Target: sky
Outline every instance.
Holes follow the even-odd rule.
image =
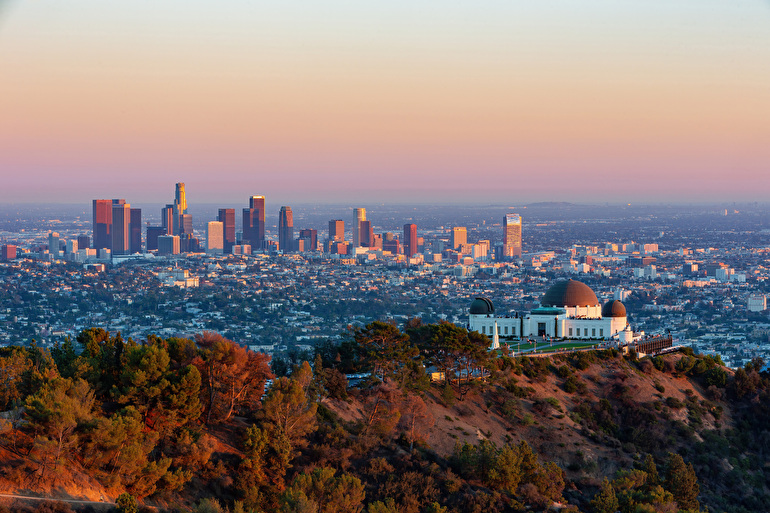
[[[115,3],[97,0],[0,0],[0,202],[89,202],[93,198],[125,198],[130,202],[171,202],[176,181],[186,182],[188,201],[246,203],[249,195],[264,194],[268,203],[445,203],[518,204],[543,201],[569,201],[579,203],[767,201],[770,190],[770,0],[389,0],[260,1],[136,0]]]

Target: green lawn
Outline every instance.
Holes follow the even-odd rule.
[[[602,342],[596,341],[568,340],[555,340],[553,343],[540,341],[536,343],[529,343],[525,341],[520,342],[516,341],[508,342],[509,347],[517,356],[521,354],[532,352],[536,349],[538,353],[545,353],[566,350],[590,348]]]

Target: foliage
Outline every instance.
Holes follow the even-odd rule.
[[[425,358],[427,364],[435,366],[439,371],[444,373],[449,384],[456,384],[461,400],[469,390],[469,385],[475,378],[484,376],[487,372],[485,368],[489,357],[487,350],[490,341],[484,336],[474,331],[470,333],[468,330],[447,322],[442,322],[438,324],[421,326],[409,332],[409,336],[419,348]]]
[[[116,503],[116,509],[118,513],[138,513],[138,504],[136,498],[130,494],[124,492],[117,498]]]
[[[691,463],[685,464],[680,455],[671,453],[668,461],[666,465],[664,485],[665,489],[671,493],[679,508],[687,510],[698,511],[700,506],[697,498],[699,494],[700,490],[694,470]]]
[[[305,472],[297,475],[292,483],[281,496],[281,512],[290,513],[305,511],[316,511],[320,513],[359,513],[363,508],[363,501],[365,497],[364,487],[359,478],[346,473],[336,476],[333,468],[318,468],[309,473]]]
[[[619,504],[614,489],[608,480],[604,477],[600,491],[594,496],[590,503],[591,510],[595,513],[614,513],[618,510]]]
[[[316,429],[316,416],[317,404],[309,400],[303,386],[298,380],[285,377],[277,379],[271,387],[264,401],[263,408],[263,417],[270,429],[278,432],[280,437],[285,437],[293,447],[302,445],[306,436]]]
[[[532,486],[529,499],[552,501],[559,500],[565,485],[563,472],[554,462],[539,463],[537,457],[528,444],[523,441],[517,445],[507,444],[500,450],[491,442],[484,440],[477,446],[466,444],[457,444],[450,462],[461,475],[469,479],[477,479],[494,490],[505,492],[515,496],[523,493],[527,484]]]
[[[419,355],[419,350],[412,343],[409,337],[401,332],[394,324],[379,321],[375,321],[363,327],[357,327],[352,330],[353,338],[360,348],[365,358],[371,365],[373,375],[383,379],[394,376],[401,367],[405,366],[407,362]]]
[[[269,356],[251,351],[215,333],[205,332],[195,338],[201,353],[193,362],[200,374],[202,383],[201,396],[206,414],[206,423],[227,422],[238,408],[243,407],[254,409],[264,391],[264,387],[267,380],[273,377],[269,367]]]
[[[669,511],[698,508],[700,501],[719,511],[761,510],[770,498],[765,463],[770,456],[766,426],[770,421],[770,378],[757,360],[732,374],[714,358],[687,353],[641,360],[636,366],[648,368],[643,376],[611,351],[587,351],[549,358],[513,358],[487,353],[488,339],[451,324],[426,325],[412,322],[403,334],[393,325],[369,326],[368,336],[392,335],[394,361],[384,361],[353,338],[340,344],[321,343],[313,365],[294,358],[287,362],[289,377],[277,378],[265,394],[270,360],[216,334],[205,333],[193,339],[149,337],[140,344],[100,329],[89,329],[49,351],[39,348],[0,348],[0,399],[8,412],[9,428],[0,433],[0,443],[14,459],[0,465],[5,478],[29,486],[45,481],[49,486],[71,473],[83,472],[114,496],[153,497],[169,502],[182,495],[195,511],[477,511],[546,510],[552,502],[569,500],[583,511]],[[487,410],[515,436],[537,441],[532,447],[525,442],[459,444],[448,460],[426,445],[436,405],[430,401],[442,401],[469,422],[476,406]],[[533,446],[559,457],[556,434],[549,429],[559,410],[577,422],[586,442],[619,455],[606,464],[584,458],[568,469],[581,474],[565,493],[565,474],[554,462],[540,461]],[[709,402],[690,391],[684,401],[670,400],[672,407],[687,408],[677,416],[656,395],[652,402],[638,401],[639,378],[654,383],[662,394],[660,370],[688,377],[708,388]],[[361,387],[349,387],[343,373],[369,364],[380,377]],[[638,454],[646,456],[602,483],[603,473]],[[447,381],[431,384],[422,362],[446,371]],[[606,366],[602,383],[586,370],[592,365]],[[530,429],[519,426],[536,422],[528,409],[548,414]],[[592,451],[570,447],[567,458]],[[664,455],[669,450],[679,451],[686,460]],[[558,395],[558,386],[577,395]],[[455,403],[469,397],[474,404]]]

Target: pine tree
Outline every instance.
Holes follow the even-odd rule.
[[[671,453],[666,468],[664,486],[665,489],[671,492],[679,508],[685,510],[698,511],[700,506],[697,498],[699,494],[699,486],[697,482],[697,477],[691,463],[685,464],[680,455]]]
[[[590,502],[590,508],[595,513],[615,513],[618,509],[619,503],[612,485],[605,477],[599,491]]]
[[[644,461],[641,469],[647,473],[647,487],[652,488],[660,483],[657,467],[651,454],[647,454]]]

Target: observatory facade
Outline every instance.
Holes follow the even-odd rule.
[[[494,335],[495,325],[500,338],[527,338],[531,337],[600,340],[616,339],[620,342],[631,342],[634,336],[628,325],[625,306],[619,301],[613,299],[602,305],[590,287],[576,280],[564,280],[556,283],[544,294],[539,307],[526,314],[502,316],[496,314],[492,301],[484,297],[477,298],[470,304],[469,321],[469,329],[490,336]]]

